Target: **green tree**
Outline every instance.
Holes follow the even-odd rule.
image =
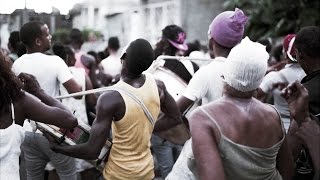
[[[242,9],[249,18],[246,27],[245,34],[253,40],[258,40],[265,39],[269,37],[276,37],[283,36],[289,33],[295,33],[299,31],[302,27],[309,26],[320,26],[320,0],[226,0],[223,7],[227,10],[232,10],[236,7]]]
[[[67,44],[69,40],[69,36],[70,30],[68,29],[57,29],[52,35],[52,41],[55,42],[63,42],[61,43]]]
[[[70,41],[69,37],[70,29],[57,29],[52,35],[52,41],[55,42],[61,42],[65,44],[68,44],[69,40]],[[95,38],[98,39],[102,37],[102,36],[101,32],[92,30],[93,29],[85,29],[83,30],[82,30],[84,41],[88,41],[89,40],[89,36],[90,34],[94,34]]]

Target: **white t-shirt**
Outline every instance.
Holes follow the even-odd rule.
[[[106,58],[105,59],[101,61],[101,65],[103,66],[104,71],[106,74],[110,74],[111,76],[115,77],[116,75],[121,73],[122,66],[120,58],[116,55],[112,54]]]
[[[49,95],[53,97],[59,95],[59,85],[64,83],[69,80],[73,77],[67,66],[63,60],[59,57],[54,55],[46,55],[42,53],[33,53],[31,54],[25,54],[16,60],[13,65],[12,69],[15,74],[18,75],[22,72],[26,73],[31,74],[36,77],[36,78],[39,83],[41,88]]]
[[[193,101],[197,101],[201,99],[202,99],[202,105],[208,103],[221,97],[222,96],[223,88],[223,84],[222,73],[224,69],[224,63],[226,59],[227,58],[221,57],[216,57],[212,62],[207,65],[202,67],[194,74],[187,87],[183,95],[185,97]]]
[[[271,72],[266,75],[260,85],[260,89],[265,93],[269,93],[272,92],[275,107],[279,112],[286,131],[287,132],[290,125],[290,114],[287,102],[286,101],[281,95],[281,90],[277,89],[279,88],[274,88],[274,85],[278,83],[290,83],[296,81],[296,80],[301,81],[304,76],[306,75],[305,73],[298,63],[290,63],[292,64],[287,64],[282,70],[278,71]]]
[[[267,74],[260,85],[261,90],[265,93],[267,93],[272,92],[274,99],[274,104],[278,111],[283,115],[290,116],[288,105],[285,99],[281,97],[280,92],[281,94],[281,90],[278,89],[273,87],[275,84],[280,83],[290,83],[296,81],[296,80],[301,81],[304,76],[305,78],[305,73],[298,63],[290,63],[292,64],[287,64],[282,70],[278,71],[274,71]]]
[[[64,61],[60,57],[53,55],[47,55],[42,53],[25,54],[19,58],[15,61],[12,67],[13,72],[18,75],[22,72],[30,74],[36,77],[37,81],[38,81],[41,88],[49,95],[54,97],[59,95],[60,84],[62,84],[69,80],[73,77],[68,67]],[[25,120],[24,126],[27,131],[35,131],[35,124],[29,123]]]

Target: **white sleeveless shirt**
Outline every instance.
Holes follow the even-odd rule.
[[[0,129],[0,179],[2,180],[3,179],[18,180],[20,179],[19,172],[19,157],[21,152],[20,147],[24,140],[24,132],[25,132],[22,126],[16,125],[15,123],[14,108],[12,103],[11,106],[11,111],[13,123],[8,127],[5,129]]]

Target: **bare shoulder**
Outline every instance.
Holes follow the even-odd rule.
[[[125,103],[121,95],[118,91],[112,90],[110,91],[108,91],[99,96],[97,103],[97,111],[99,111],[99,113],[108,115],[109,116],[111,115],[115,117],[117,121],[118,120],[120,119],[124,116],[125,112]]]
[[[279,117],[278,111],[276,109],[273,105],[265,103],[263,103],[260,101],[256,99],[255,100],[256,107],[262,110],[262,113],[266,114],[269,117],[276,119],[280,118]]]
[[[213,118],[212,114],[213,113],[209,110],[213,108],[212,107],[216,106],[216,105],[212,103],[202,106],[199,107],[194,110],[191,115],[190,118],[188,118],[190,124],[201,124],[205,126],[210,126],[210,128],[212,124],[210,118]]]
[[[276,130],[276,132],[278,132],[282,131],[281,120],[280,115],[277,110],[274,106],[269,104],[263,103],[258,100],[255,100],[258,102],[252,107],[254,107],[256,108],[258,117],[262,120],[264,120],[264,124],[275,128],[272,130]]]
[[[107,91],[100,95],[98,99],[98,105],[102,107],[106,107],[117,106],[122,103],[124,103],[123,99],[121,95],[118,91],[114,90],[111,90]]]

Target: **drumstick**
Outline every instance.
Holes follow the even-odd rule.
[[[100,88],[84,91],[79,92],[66,95],[58,96],[54,97],[57,99],[63,99],[77,96],[81,96],[95,93],[102,92],[110,90],[115,90],[111,87],[104,87]],[[172,60],[176,59],[185,60],[191,60],[208,61],[212,60],[214,59],[198,58],[187,57],[179,56],[172,56],[160,55],[162,56],[158,56],[158,58],[154,61],[157,61],[161,59],[168,59]],[[223,62],[223,60],[216,60],[214,61],[219,61]]]
[[[68,95],[57,96],[54,98],[59,99],[63,99],[77,96],[81,96],[95,93],[102,92],[110,90],[115,90],[114,88],[110,87],[103,87],[101,88],[93,89],[85,91],[83,91],[75,93],[67,94]]]

